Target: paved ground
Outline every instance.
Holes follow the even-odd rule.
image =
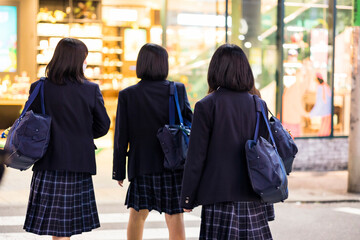
[[[283,240],[312,239],[360,239],[360,201],[360,194],[350,194],[346,193],[347,179],[347,172],[342,171],[338,172],[293,172],[289,178],[290,197],[285,203],[276,204],[276,220],[270,224],[275,239]],[[111,180],[112,166],[112,149],[106,148],[97,154],[98,173],[93,179],[102,227],[90,233],[74,237],[73,239],[99,240],[114,239],[125,239],[128,211],[123,205],[128,182],[124,188],[119,187],[115,181]],[[49,239],[49,237],[37,237],[22,230],[22,226],[25,214],[31,176],[31,171],[20,172],[12,169],[7,170],[0,188],[0,239],[14,240],[29,239]],[[155,212],[151,214],[145,228],[144,239],[167,239],[168,234],[163,216]],[[197,208],[193,213],[185,215],[187,239],[197,239],[199,231],[200,217],[200,208]],[[98,142],[98,146],[107,146],[106,142]]]

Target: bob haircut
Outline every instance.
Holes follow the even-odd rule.
[[[168,54],[165,48],[155,44],[147,43],[140,49],[137,60],[136,67],[136,73],[138,78],[146,80],[150,80],[155,81],[160,80],[164,80],[167,78],[169,70],[168,63]]]
[[[213,92],[220,87],[222,87],[236,91],[251,91],[254,87],[254,79],[252,71],[249,63],[245,54],[241,48],[236,45],[232,44],[224,44],[217,49],[214,54],[210,62],[208,73],[208,77],[209,93]]]
[[[46,68],[46,75],[51,82],[61,85],[65,83],[65,80],[68,80],[72,82],[82,83],[86,79],[84,75],[83,65],[86,58],[88,54],[88,50],[85,44],[81,41],[76,39],[70,38],[64,38],[59,41],[56,47],[52,58]]]

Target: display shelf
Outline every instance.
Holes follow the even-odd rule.
[[[102,54],[103,44],[102,38],[101,5],[102,1],[100,0],[88,2],[90,1],[70,0],[40,0],[39,4],[38,23],[37,27],[38,31],[37,62],[37,77],[41,76],[45,73],[45,68],[51,59],[56,46],[61,39],[65,37],[69,37],[76,38],[84,42],[88,49],[89,54],[87,60],[89,68],[85,72],[90,73],[88,78],[101,80],[103,64]],[[58,14],[55,16],[55,12]]]
[[[75,19],[70,22],[75,23],[102,23],[102,21],[100,20],[82,19]]]
[[[103,82],[108,86],[112,86],[115,90],[122,86],[123,76],[122,72],[123,68],[123,50],[122,46],[123,38],[121,28],[120,26],[111,26],[103,25],[103,35],[107,37],[103,37],[103,50],[102,48],[103,56]]]
[[[104,36],[103,39],[103,41],[110,42],[123,41],[123,37],[113,36]]]

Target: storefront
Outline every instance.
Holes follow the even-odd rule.
[[[116,108],[118,91],[137,82],[135,71],[135,61],[140,47],[148,41],[165,46],[169,52],[170,80],[183,82],[187,87],[192,105],[207,94],[206,76],[208,64],[213,53],[218,46],[226,42],[238,44],[245,50],[251,63],[257,87],[273,113],[277,115],[290,130],[304,149],[315,147],[314,143],[322,143],[313,151],[320,154],[325,163],[330,150],[325,146],[331,142],[335,144],[346,144],[346,137],[349,133],[350,107],[352,16],[353,9],[352,0],[143,0],[132,1],[125,0],[0,0],[0,21],[1,29],[8,32],[1,37],[0,54],[0,119],[14,118],[26,98],[30,82],[43,75],[57,43],[62,37],[73,37],[81,39],[89,47],[88,66],[85,74],[90,79],[100,84],[109,113],[114,120]],[[4,120],[0,120],[0,129],[9,123]],[[306,159],[318,158],[318,155],[306,155]],[[346,167],[342,160],[340,168]]]

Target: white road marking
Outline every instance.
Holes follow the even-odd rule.
[[[100,223],[127,223],[129,218],[129,213],[110,213],[108,214],[99,214],[99,217]],[[0,218],[0,226],[14,226],[23,225],[25,220],[25,216],[3,216],[1,217]],[[146,222],[160,222],[165,221],[165,214],[160,214],[156,212],[150,212]],[[190,221],[201,221],[200,217],[198,217],[194,215],[188,214],[184,214],[184,220],[185,222]]]
[[[78,240],[100,240],[98,239],[105,240],[126,240],[126,230],[94,230],[94,231],[77,235],[72,236],[71,239]],[[49,239],[49,236],[39,236],[29,233],[7,233],[1,234],[0,232],[0,240],[42,240]],[[143,239],[168,239],[169,237],[167,228],[145,228],[144,230]],[[185,229],[186,233],[186,238],[199,238],[200,227],[188,227]]]
[[[360,209],[357,208],[343,207],[342,208],[338,208],[334,209],[335,211],[347,213],[353,214],[360,215]]]

